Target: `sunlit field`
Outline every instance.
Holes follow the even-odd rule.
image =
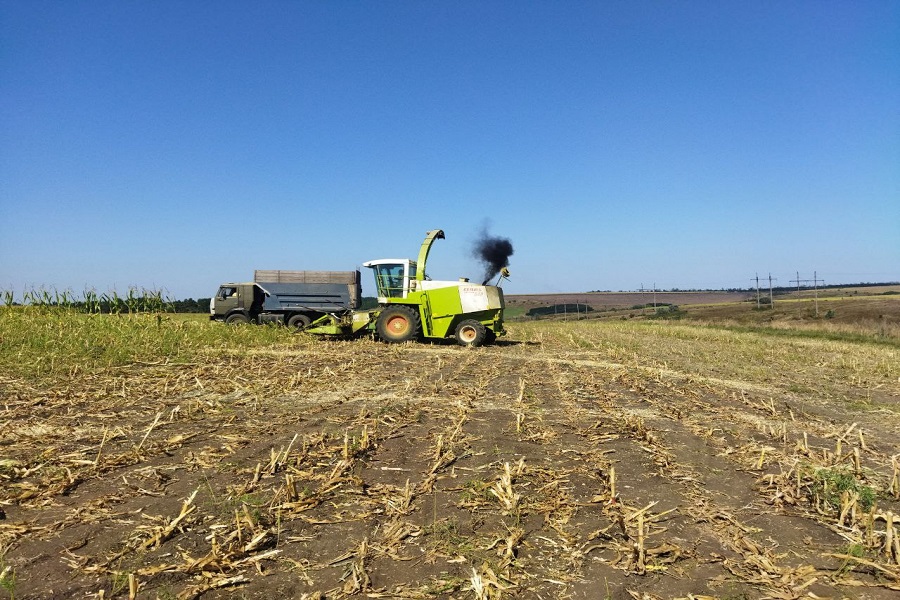
[[[379,598],[705,598],[895,597],[900,583],[900,344],[891,332],[868,324],[744,323],[729,318],[516,320],[496,345],[471,349],[449,344],[384,344],[370,339],[328,340],[278,327],[235,326],[164,312],[85,314],[63,308],[7,306],[0,313],[0,597],[21,598]]]

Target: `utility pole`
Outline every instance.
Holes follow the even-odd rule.
[[[824,280],[817,280],[817,271],[814,271],[814,276],[813,281],[814,287],[815,309],[815,315],[818,319],[819,313],[818,309],[817,286],[818,283],[824,283]]]
[[[790,282],[795,283],[797,283],[797,287],[798,299],[800,299],[801,289],[801,284],[806,283],[808,283],[813,280],[801,280],[799,276],[799,272],[797,272],[796,279],[794,280],[790,280]]]
[[[772,284],[772,277],[770,272],[768,276],[769,282],[769,290],[770,308],[773,309],[774,307],[773,289]]]
[[[759,280],[758,273],[757,273],[755,278],[756,284],[756,292],[757,310],[760,310],[760,299]]]

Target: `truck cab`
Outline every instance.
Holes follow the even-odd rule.
[[[250,316],[260,314],[265,297],[264,293],[255,283],[225,283],[220,286],[216,294],[210,301],[210,320],[223,320],[228,323],[246,323],[250,321]]]

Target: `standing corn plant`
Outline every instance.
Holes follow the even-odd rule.
[[[90,314],[97,314],[101,312],[101,305],[100,298],[95,289],[91,288],[92,289],[85,289],[83,293],[83,301],[84,311]]]

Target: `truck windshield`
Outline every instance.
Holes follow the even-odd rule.
[[[405,284],[405,265],[401,263],[396,264],[381,264],[373,266],[376,282],[378,296],[385,298],[400,298],[404,297]]]

